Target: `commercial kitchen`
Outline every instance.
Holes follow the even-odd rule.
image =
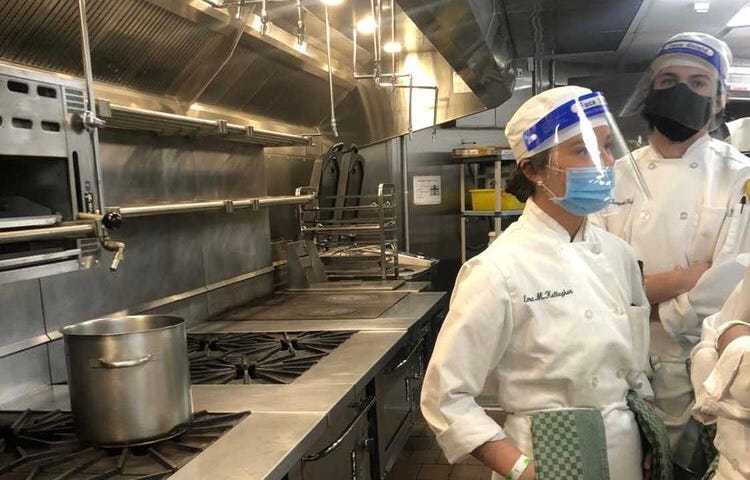
[[[420,389],[459,268],[520,217],[525,206],[503,188],[516,163],[502,131],[516,109],[534,95],[555,86],[574,84],[604,92],[614,110],[622,106],[659,45],[680,31],[700,31],[719,36],[734,49],[724,133],[738,149],[750,152],[750,5],[746,0],[616,0],[554,2],[535,0],[3,0],[0,4],[0,428],[0,479],[279,480],[449,478],[451,467],[391,475],[420,423]],[[633,150],[645,144],[648,131],[638,121],[622,119],[619,125]]]

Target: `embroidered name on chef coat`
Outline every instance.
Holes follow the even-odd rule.
[[[528,303],[552,299],[557,298],[563,298],[574,293],[572,289],[568,289],[564,290],[550,290],[537,292],[536,294],[530,296],[525,294],[523,296],[524,303]]]
[[[622,206],[633,205],[635,200],[631,199],[626,199],[622,201],[618,201],[613,199],[611,202],[612,205],[618,206]]]

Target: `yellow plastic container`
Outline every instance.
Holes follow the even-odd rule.
[[[503,190],[501,194],[501,206],[503,210],[522,210],[526,203],[521,202],[513,195]]]
[[[468,189],[471,196],[472,211],[495,211],[495,189]]]
[[[468,189],[471,196],[472,211],[495,211],[495,189]],[[513,195],[504,191],[501,192],[501,210],[506,211],[523,210],[525,203],[521,202]]]

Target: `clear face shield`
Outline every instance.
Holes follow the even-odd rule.
[[[532,164],[540,153],[546,155],[546,168],[536,183],[549,194],[551,199],[572,214],[583,216],[603,210],[612,202],[616,176],[629,175],[639,191],[646,198],[650,198],[642,176],[612,115],[602,94],[598,92],[592,92],[565,103],[555,109],[524,132],[523,139],[531,160]]]
[[[719,74],[721,67],[717,54],[707,55],[714,50],[698,42],[673,42],[672,46],[665,51],[674,53],[660,54],[641,78],[634,92],[621,112],[622,116],[642,115],[649,123],[650,128],[655,129],[673,142],[683,142],[702,130],[712,131],[720,125],[726,98],[725,89]],[[690,53],[680,53],[687,48],[678,47],[683,43],[690,45]]]

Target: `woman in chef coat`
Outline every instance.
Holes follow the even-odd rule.
[[[745,279],[730,296],[722,310],[704,321],[701,342],[696,346],[691,355],[692,364],[691,376],[696,396],[696,401],[693,413],[698,420],[707,424],[716,424],[716,437],[714,443],[719,452],[719,460],[713,480],[750,480],[750,276],[747,270]],[[748,263],[746,256],[743,263]]]
[[[682,33],[671,38],[658,53],[624,109],[624,115],[640,114],[647,120],[651,129],[649,145],[632,153],[652,197],[646,202],[638,195],[636,185],[629,175],[619,176],[612,204],[596,222],[628,242],[644,266],[645,288],[651,304],[651,364],[654,370],[652,381],[657,412],[669,428],[675,463],[680,467],[676,472],[676,479],[699,478],[705,465],[699,447],[699,428],[690,419],[693,397],[687,366],[690,351],[699,339],[702,320],[719,310],[740,279],[742,267],[734,261],[738,253],[750,251],[748,225],[750,214],[745,184],[750,176],[750,161],[730,145],[710,137],[708,133],[716,122],[726,102],[726,79],[733,56],[726,43],[703,33]]]
[[[569,86],[548,90],[527,101],[509,121],[505,133],[519,167],[507,190],[527,202],[522,216],[483,252],[466,263],[459,273],[450,306],[425,377],[421,398],[422,412],[450,463],[472,454],[494,470],[494,478],[531,479],[539,476],[540,462],[534,463],[546,448],[582,444],[584,453],[567,452],[569,466],[579,473],[547,471],[541,478],[586,478],[620,480],[642,479],[642,452],[637,423],[625,403],[628,390],[636,390],[649,397],[651,390],[644,372],[647,367],[649,306],[642,287],[640,270],[628,244],[588,222],[585,216],[603,208],[611,202],[614,158],[627,152],[601,94],[581,87]],[[548,441],[531,441],[542,427],[545,412],[571,412],[571,425],[561,428],[564,435],[576,431],[577,412],[593,412],[603,428],[597,446],[593,438],[552,438]],[[504,429],[497,425],[475,401],[489,378],[500,406],[509,414]],[[591,452],[599,452],[605,460],[586,460]]]

